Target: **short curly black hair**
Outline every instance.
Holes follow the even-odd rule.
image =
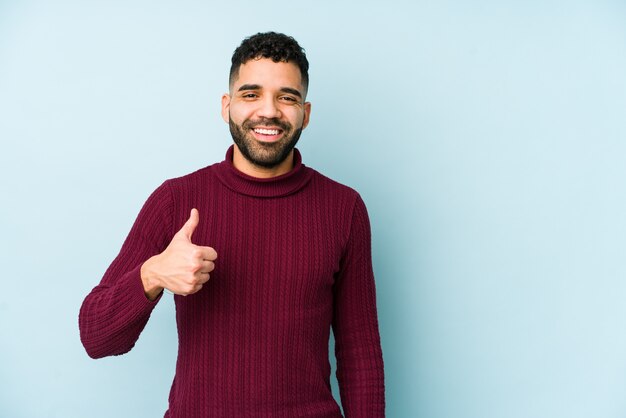
[[[231,66],[229,78],[229,85],[231,86],[236,78],[241,65],[252,59],[261,58],[267,58],[271,59],[275,62],[291,62],[297,65],[301,73],[302,82],[305,92],[308,88],[309,79],[308,74],[309,64],[304,50],[293,37],[281,33],[271,32],[258,33],[243,40],[241,44],[234,52],[231,61]]]

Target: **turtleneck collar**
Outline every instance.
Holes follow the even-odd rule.
[[[215,165],[215,172],[218,178],[225,186],[238,193],[255,197],[277,197],[286,196],[294,193],[303,188],[311,178],[313,171],[304,165],[302,161],[300,152],[294,148],[294,166],[290,171],[282,175],[271,178],[259,178],[248,175],[236,169],[233,164],[233,160],[234,144],[228,148],[224,161]]]

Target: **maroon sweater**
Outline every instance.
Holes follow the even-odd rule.
[[[195,244],[214,247],[219,255],[210,279],[198,293],[188,296],[175,296],[179,346],[175,377],[170,391],[168,417],[329,417],[341,417],[340,408],[331,393],[328,345],[331,325],[336,341],[337,374],[345,417],[384,417],[384,374],[377,319],[375,289],[371,260],[370,227],[364,203],[355,191],[331,180],[302,164],[299,152],[295,150],[294,167],[289,173],[270,179],[259,179],[245,175],[233,167],[231,146],[224,161],[182,177],[166,181],[147,199],[120,251],[100,282],[84,300],[79,316],[80,336],[88,354],[94,358],[126,353],[134,346],[158,300],[151,302],[144,296],[139,267],[149,258],[163,251],[188,218],[191,208],[199,209],[200,222],[191,239]]]

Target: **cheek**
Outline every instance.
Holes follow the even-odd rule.
[[[252,111],[248,108],[244,106],[231,106],[229,110],[230,117],[233,121],[239,124],[246,120],[251,119]]]
[[[299,110],[291,109],[290,110],[285,112],[284,114],[286,117],[290,122],[290,123],[296,127],[298,127],[303,124],[304,118],[304,112]]]

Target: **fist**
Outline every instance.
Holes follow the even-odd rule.
[[[153,301],[163,289],[167,289],[176,294],[185,296],[198,292],[209,279],[211,273],[215,267],[214,262],[218,255],[212,247],[199,246],[192,243],[192,236],[199,222],[199,215],[198,210],[194,208],[191,212],[190,217],[179,231],[175,234],[167,248],[161,253],[147,260],[141,267],[141,276],[146,296]]]

